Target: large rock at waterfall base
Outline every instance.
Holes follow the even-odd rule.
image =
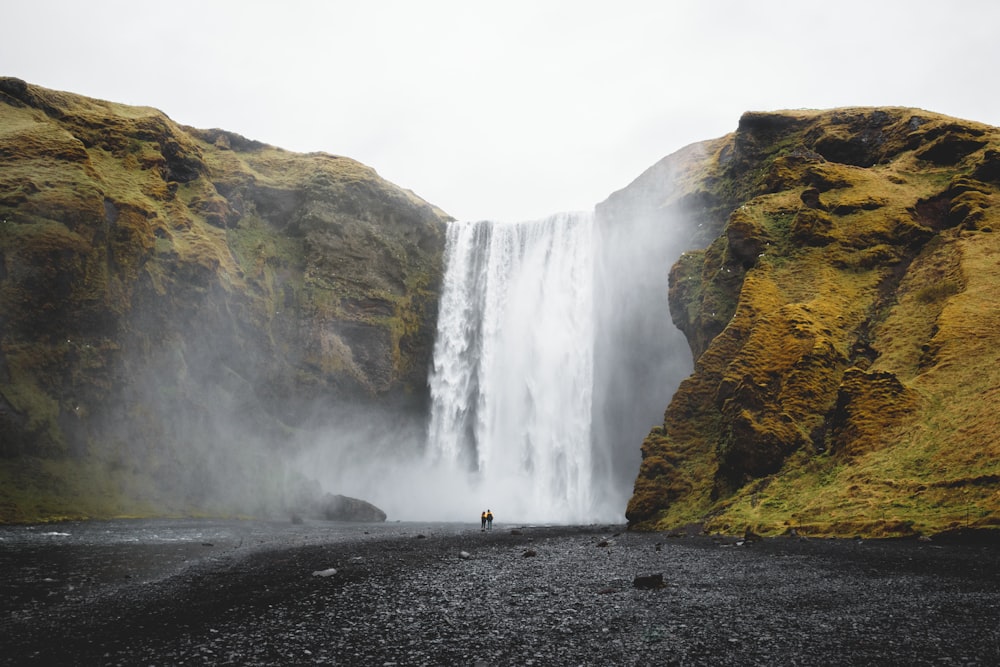
[[[337,494],[325,494],[316,505],[314,515],[318,518],[333,521],[362,522],[384,522],[388,516],[381,509],[366,501]]]

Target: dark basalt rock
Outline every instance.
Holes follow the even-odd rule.
[[[633,586],[638,589],[650,590],[663,588],[665,586],[662,573],[658,574],[642,575],[634,577]]]
[[[318,518],[334,521],[365,522],[384,522],[388,516],[381,509],[366,501],[337,494],[326,494],[318,502],[314,510],[314,515]]]
[[[127,557],[137,545],[66,544],[43,555],[6,546],[0,553],[6,576],[0,580],[0,609],[5,615],[3,665],[167,664],[550,665],[781,665],[804,664],[869,665],[998,664],[996,610],[1000,601],[1000,552],[975,539],[966,544],[897,540],[764,539],[747,549],[703,535],[671,540],[655,551],[661,535],[623,532],[614,553],[596,559],[590,546],[591,527],[531,527],[518,536],[498,531],[484,537],[475,525],[437,529],[426,539],[413,539],[407,527],[390,524],[347,530],[278,533],[242,543],[189,546],[181,571],[172,576],[122,578],[135,565],[164,566],[183,544],[158,542],[144,545],[146,558]],[[668,588],[641,590],[628,585],[636,573],[662,572],[671,571]],[[535,559],[517,557],[527,547],[540,552]],[[76,592],[66,590],[70,583],[83,582]]]

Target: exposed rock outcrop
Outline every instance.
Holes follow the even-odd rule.
[[[670,200],[693,199],[715,203],[690,214],[690,224],[704,235],[704,246],[684,254],[670,272],[670,313],[686,336],[695,358],[695,372],[682,383],[666,411],[662,427],[654,428],[642,444],[643,459],[627,514],[631,527],[653,529],[703,522],[708,530],[842,534],[891,534],[938,531],[963,525],[1000,525],[1000,490],[980,480],[996,478],[1000,457],[996,437],[1000,407],[1000,241],[993,231],[1000,219],[997,160],[1000,130],[915,109],[855,109],[744,114],[737,131],[694,154],[686,151],[666,159],[672,173],[688,174]]]
[[[168,513],[221,509],[251,514],[286,484],[274,462],[306,439],[307,432],[362,407],[423,414],[441,271],[446,215],[413,194],[382,180],[372,169],[347,158],[319,153],[295,154],[218,129],[200,130],[179,125],[156,109],[125,106],[41,88],[10,77],[0,79],[0,416],[0,521],[39,516]]]
[[[387,517],[384,511],[366,501],[337,494],[325,494],[313,508],[310,513],[316,518],[335,521],[356,522],[384,522]]]

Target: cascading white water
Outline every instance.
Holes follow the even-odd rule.
[[[670,323],[667,273],[685,248],[695,247],[686,206],[642,207],[624,190],[590,212],[556,215],[544,220],[514,224],[491,222],[449,224],[430,385],[431,415],[349,407],[314,447],[304,449],[297,466],[331,492],[369,500],[397,521],[477,521],[481,511],[491,508],[500,522],[569,523],[621,523],[641,460],[640,445],[651,427],[662,425],[664,407],[692,367],[691,351],[682,333]],[[643,200],[667,201],[655,189],[642,194]],[[670,174],[654,173],[658,181],[671,182]]]
[[[351,410],[318,446],[302,453],[301,467],[331,491],[372,501],[396,521],[475,521],[489,507],[501,522],[570,523],[621,523],[640,461],[639,445],[652,426],[659,425],[674,389],[691,370],[690,350],[680,332],[670,325],[666,272],[690,241],[685,237],[683,211],[646,214],[621,207],[603,212],[563,214],[531,223],[453,223],[449,224],[433,363],[430,376],[431,414],[414,421],[411,416]]]
[[[450,224],[446,249],[446,268],[430,384],[432,405],[428,437],[428,464],[452,473],[438,478],[437,484],[451,484],[471,515],[488,507],[507,520],[575,523],[619,518],[622,510],[595,507],[591,446],[594,320],[593,299],[593,214],[569,213],[534,222],[514,224],[488,222]]]

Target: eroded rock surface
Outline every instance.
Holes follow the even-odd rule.
[[[442,263],[446,215],[412,193],[383,180],[369,167],[337,155],[292,153],[218,129],[204,130],[181,126],[156,109],[126,106],[42,88],[4,77],[0,83],[0,452],[5,464],[0,494],[0,521],[44,517],[223,511],[254,514],[273,504],[280,462],[310,440],[310,432],[368,410],[368,423],[424,409]]]
[[[606,202],[607,207],[651,191],[665,207],[687,202],[687,222],[705,241],[680,257],[670,271],[670,315],[689,341],[696,367],[667,407],[663,424],[653,429],[642,444],[643,458],[627,515],[633,527],[671,527],[705,519],[712,528],[740,532],[747,526],[771,535],[789,530],[836,535],[929,533],[965,525],[1000,526],[1000,497],[995,487],[980,482],[1000,473],[996,415],[1000,409],[1000,278],[996,166],[1000,129],[918,110],[862,108],[745,114],[734,134],[667,158],[657,172],[675,179],[670,187],[640,182]]]

